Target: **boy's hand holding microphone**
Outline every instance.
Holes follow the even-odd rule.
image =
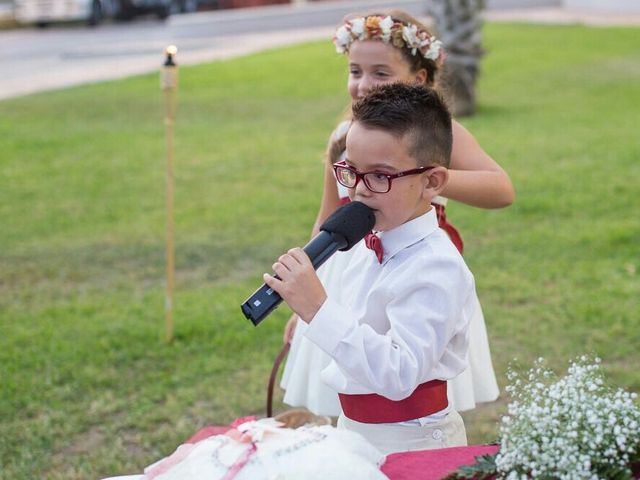
[[[322,285],[314,271],[338,250],[349,250],[369,233],[375,224],[375,217],[373,211],[363,203],[355,201],[343,206],[330,216],[320,228],[320,233],[303,248],[293,248],[280,257],[273,267],[276,276],[264,274],[265,285],[261,287],[240,306],[244,314],[256,326],[284,300],[306,322],[310,321],[326,299],[326,294]]]

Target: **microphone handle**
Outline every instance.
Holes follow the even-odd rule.
[[[281,296],[268,285],[264,284],[259,288],[241,305],[242,313],[256,326],[274,310],[282,301]],[[333,254],[339,249],[345,247],[347,243],[345,238],[340,235],[330,233],[322,230],[316,237],[306,245],[303,249],[311,260],[314,269],[318,268]]]
[[[332,255],[339,249],[346,247],[347,243],[346,239],[340,234],[332,233],[323,230],[313,238],[303,249],[310,259],[314,268],[316,270]]]
[[[256,326],[274,310],[282,301],[281,296],[266,284],[263,284],[260,288],[253,293],[241,306],[242,311],[246,318],[250,320]]]

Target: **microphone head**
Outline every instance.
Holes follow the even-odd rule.
[[[336,234],[342,236],[346,241],[347,245],[339,250],[345,251],[350,249],[372,230],[375,224],[375,216],[372,210],[362,202],[354,201],[346,204],[338,209],[324,222],[320,228],[321,231],[325,231],[332,234]]]

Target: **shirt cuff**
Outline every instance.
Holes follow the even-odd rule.
[[[327,298],[316,314],[310,322],[305,334],[307,338],[331,356],[338,345],[356,325],[355,320],[351,319],[347,312],[342,306],[328,298]]]

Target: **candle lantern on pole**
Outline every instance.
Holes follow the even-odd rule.
[[[176,105],[176,97],[178,82],[178,69],[175,59],[177,48],[171,44],[165,50],[165,60],[161,69],[160,82],[165,101],[165,116],[164,120],[166,137],[166,286],[165,309],[165,338],[167,342],[171,342],[173,337],[174,282],[175,268],[174,223],[174,128]]]

